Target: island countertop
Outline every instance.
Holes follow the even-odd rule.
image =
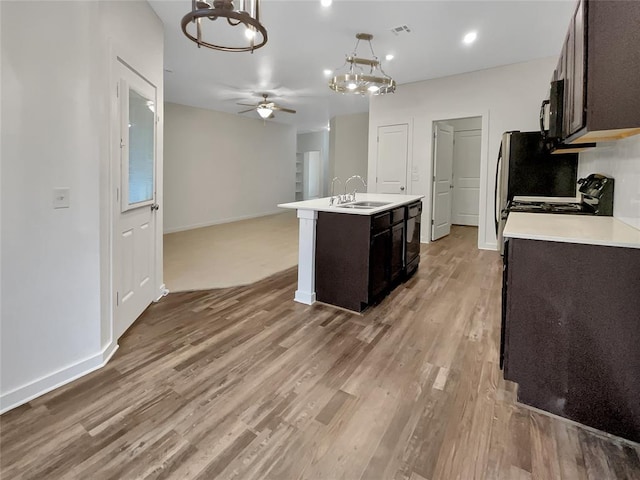
[[[351,208],[336,204],[330,206],[330,197],[321,198],[295,202],[279,204],[278,207],[290,209],[303,210],[307,210],[369,216],[404,205],[410,204],[423,198],[424,195],[381,194],[375,193],[363,193],[357,192],[355,202],[369,201],[370,202],[385,202],[386,204],[381,206],[370,208]]]
[[[640,231],[613,217],[601,216],[512,212],[508,217],[504,232],[504,238],[514,238],[550,241],[607,246],[634,248],[640,248]]]

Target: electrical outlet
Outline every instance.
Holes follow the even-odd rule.
[[[54,188],[53,193],[53,209],[66,208],[70,208],[70,188],[66,187],[61,188]]]

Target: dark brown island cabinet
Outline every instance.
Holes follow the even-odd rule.
[[[552,103],[555,90],[562,99],[553,110],[561,109],[552,113],[560,115],[561,140],[568,146],[603,141],[611,141],[640,133],[640,20],[640,0],[603,1],[599,0],[579,0],[570,24],[557,66],[552,79],[561,83],[560,91],[552,88]]]
[[[640,442],[640,249],[512,238],[506,244],[503,292],[503,337],[500,345],[505,379],[518,383],[518,401],[636,442]]]
[[[402,206],[371,215],[362,215],[343,213],[319,212],[316,226],[315,287],[317,301],[334,305],[358,312],[379,301],[395,287],[414,272],[419,262],[420,215],[422,207],[421,200],[406,206]]]

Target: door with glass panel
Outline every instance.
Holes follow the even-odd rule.
[[[154,272],[156,245],[155,225],[158,206],[155,202],[156,154],[156,104],[156,87],[118,60],[119,82],[117,89],[118,113],[118,138],[119,159],[114,168],[116,189],[114,210],[116,231],[114,242],[114,273],[115,298],[114,333],[115,340],[121,336],[154,299]]]

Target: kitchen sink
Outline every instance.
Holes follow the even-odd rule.
[[[383,206],[390,204],[390,202],[368,201],[358,201],[360,202],[355,202],[351,204],[349,204],[355,207],[360,207],[375,208]]]
[[[375,206],[364,205],[348,204],[344,204],[340,205],[337,205],[337,207],[342,208],[361,209],[372,209],[377,207]]]

